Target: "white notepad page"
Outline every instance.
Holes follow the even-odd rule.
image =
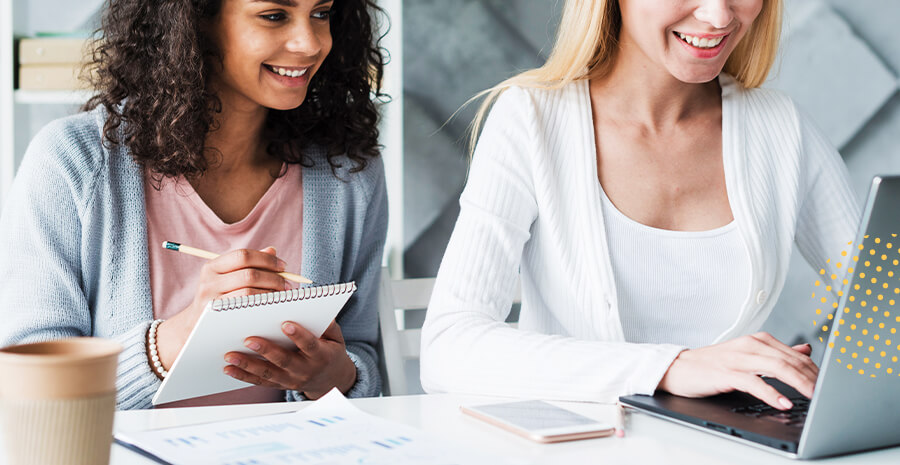
[[[304,327],[317,337],[321,336],[357,288],[354,282],[313,287],[212,301],[208,304],[182,349],[152,400],[155,405],[244,388],[252,385],[226,375],[223,370],[227,364],[224,360],[224,354],[233,351],[256,355],[244,346],[244,340],[251,336],[261,337],[277,343],[287,348],[296,348],[295,344],[282,332],[281,325],[286,321],[292,321]]]

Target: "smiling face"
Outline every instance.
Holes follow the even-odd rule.
[[[212,41],[223,58],[221,64],[214,67],[211,82],[223,103],[247,110],[260,106],[273,109],[286,110],[300,106],[305,99],[310,81],[321,66],[331,49],[330,14],[333,4],[332,0],[223,0],[220,11],[212,20],[209,30]]]
[[[640,53],[652,68],[663,69],[680,81],[688,83],[699,83],[711,81],[720,73],[731,53],[750,28],[762,8],[763,0],[619,0],[622,19],[620,38],[620,50]]]

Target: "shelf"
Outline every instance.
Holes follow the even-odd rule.
[[[73,90],[47,91],[23,90],[14,90],[14,100],[16,104],[83,104],[93,95],[90,91],[82,90],[77,91]]]

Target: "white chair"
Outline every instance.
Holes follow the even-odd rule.
[[[413,383],[408,378],[407,366],[410,361],[417,363],[419,358],[421,339],[421,328],[408,328],[406,322],[407,311],[420,311],[426,309],[435,283],[435,278],[402,279],[398,280],[392,279],[388,270],[383,267],[379,297],[379,323],[380,327],[379,356],[379,369],[383,384],[383,395],[404,395],[417,393]],[[520,288],[517,287],[514,304],[521,303]],[[518,315],[515,311],[507,321],[514,322]]]

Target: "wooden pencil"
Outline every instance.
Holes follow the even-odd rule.
[[[169,241],[165,241],[162,245],[166,249],[175,251],[206,259],[210,260],[219,257],[219,254]],[[312,284],[313,282],[307,278],[295,273],[285,272],[280,272],[279,275],[288,280],[293,282],[305,284]]]

